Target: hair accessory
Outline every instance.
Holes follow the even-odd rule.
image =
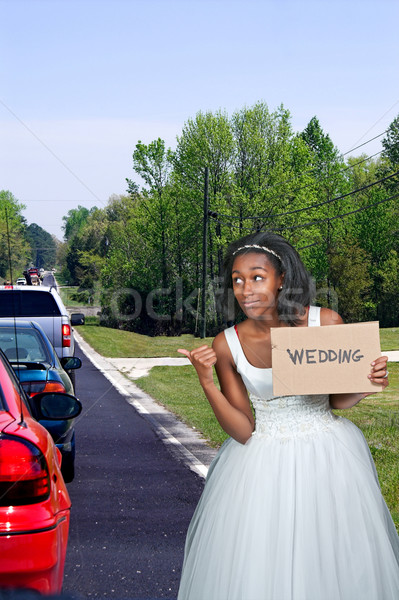
[[[233,252],[233,256],[235,255],[242,250],[246,249],[250,249],[253,248],[262,250],[273,255],[281,261],[281,258],[277,253],[270,249],[264,246],[261,246],[257,244],[252,244],[250,245],[245,245],[240,247]]]

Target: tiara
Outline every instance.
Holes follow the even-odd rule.
[[[261,246],[257,244],[252,244],[250,245],[245,245],[240,247],[234,251],[232,255],[235,256],[238,252],[242,251],[241,250],[254,248],[257,249],[264,251],[273,255],[277,258],[282,262],[282,260],[280,256],[274,251],[264,246]]]

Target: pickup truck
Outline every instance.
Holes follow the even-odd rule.
[[[73,326],[84,324],[84,315],[80,313],[69,314],[64,305],[55,287],[20,285],[6,285],[0,287],[0,318],[21,318],[39,323],[52,344],[59,358],[74,356],[74,347]]]

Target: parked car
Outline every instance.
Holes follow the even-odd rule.
[[[61,456],[48,432],[36,419],[71,419],[78,415],[82,407],[78,400],[71,395],[54,393],[39,394],[29,401],[22,389],[6,357],[0,350],[0,589],[13,588],[32,590],[46,594],[57,594],[61,592],[68,538],[71,502],[60,469]]]
[[[11,363],[23,389],[31,397],[44,392],[74,393],[73,385],[65,369],[79,369],[82,363],[78,357],[65,357],[59,360],[52,345],[41,327],[37,323],[16,319],[0,319],[0,347]],[[65,482],[70,482],[74,479],[75,467],[75,433],[73,419],[57,421],[53,420],[43,421],[43,425],[48,429],[62,455],[62,464],[61,468]]]
[[[0,318],[11,318],[15,317],[35,321],[42,327],[54,348],[59,359],[74,356],[74,340],[72,327],[84,324],[84,315],[80,313],[73,313],[70,317],[58,293],[54,287],[34,286],[20,286],[6,285],[0,287]],[[71,370],[70,376],[75,386],[74,374]]]
[[[19,277],[21,278],[17,278],[16,283],[16,285],[27,285],[27,281],[26,281],[25,277]]]

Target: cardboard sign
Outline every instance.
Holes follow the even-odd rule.
[[[368,378],[371,368],[371,362],[381,355],[378,321],[354,324],[313,327],[284,327],[271,329],[273,385],[273,391],[276,396],[314,394],[347,393],[377,392],[382,390],[382,385],[372,384]]]

